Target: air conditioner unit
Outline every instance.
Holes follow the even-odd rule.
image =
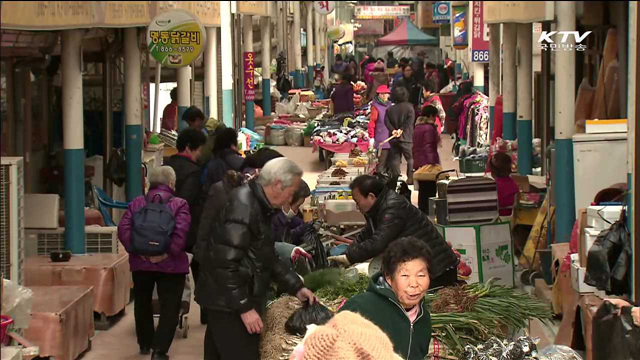
[[[25,229],[25,235],[26,239],[25,252],[25,256],[48,255],[54,251],[59,251],[64,250],[64,238],[65,228],[59,228],[57,229]],[[85,253],[90,254],[119,254],[119,242],[117,236],[117,227],[107,227],[87,226],[85,229]]]
[[[0,174],[2,190],[0,196],[0,235],[1,247],[0,264],[2,273],[5,278],[13,281],[23,286],[24,241],[24,172],[23,159],[20,157],[2,157]]]

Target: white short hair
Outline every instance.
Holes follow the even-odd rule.
[[[148,180],[151,187],[161,185],[165,185],[170,186],[171,183],[175,183],[176,179],[176,175],[174,169],[169,166],[161,166],[156,168],[152,168],[149,172]]]
[[[274,181],[280,181],[283,187],[291,187],[294,183],[294,179],[297,177],[302,178],[303,172],[296,163],[289,159],[282,157],[268,161],[261,170],[257,181],[260,185],[265,186],[271,185]]]

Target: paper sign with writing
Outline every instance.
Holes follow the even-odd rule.
[[[322,15],[327,15],[333,12],[335,8],[336,2],[334,1],[314,1],[314,8],[316,12]]]
[[[472,29],[471,33],[472,37],[472,62],[476,62],[485,63],[489,62],[489,51],[490,47],[489,42],[489,32],[488,25],[484,23],[483,16],[483,6],[481,1],[473,1],[472,22]]]
[[[244,83],[244,89],[245,101],[255,101],[255,80],[254,76],[255,64],[254,52],[243,52]]]
[[[162,66],[172,68],[178,68],[190,65],[194,61],[201,55],[206,43],[206,33],[203,26],[195,16],[184,10],[173,10],[158,15],[151,23],[148,28],[147,35],[147,41],[150,53]]]

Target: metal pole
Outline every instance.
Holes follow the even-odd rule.
[[[301,33],[300,18],[301,14],[299,1],[294,1],[293,4],[293,46],[295,62],[295,87],[300,88],[304,87],[304,79],[302,73],[302,65],[301,42]]]
[[[124,102],[125,120],[125,144],[127,169],[126,193],[128,202],[142,194],[142,176],[141,172],[142,166],[142,138],[143,134],[141,120],[141,71],[140,50],[138,46],[137,28],[128,28],[124,30],[125,32],[124,72],[125,80]]]
[[[262,37],[261,41],[262,47],[262,86],[263,112],[264,116],[271,116],[271,96],[270,92],[271,86],[271,34],[271,19],[268,17],[261,17],[261,33]]]
[[[313,87],[313,82],[314,64],[315,66],[314,57],[314,53],[313,49],[314,43],[314,35],[313,18],[315,13],[312,2],[306,2],[307,11],[306,22],[306,33],[307,37],[306,41],[307,63],[307,69],[308,73],[307,76],[309,83],[309,87]]]
[[[216,112],[214,108],[216,108],[217,97],[213,96],[216,92],[215,84],[216,62],[216,55],[217,51],[216,46],[216,28],[210,27],[206,29],[207,33],[206,45],[204,57],[204,72],[205,70],[204,85],[205,98],[204,107],[204,112],[206,119],[212,117]]]
[[[575,98],[575,68],[576,64],[574,51],[558,51],[555,55],[555,130],[556,148],[555,153],[556,159],[555,163],[553,183],[556,200],[556,243],[563,242],[569,242],[575,218],[575,197],[573,151],[573,143],[572,138],[574,130]],[[576,31],[576,2],[567,2],[557,1],[556,5],[557,31]],[[567,37],[568,44],[575,45],[574,37]],[[556,36],[556,40],[560,41],[560,36]]]
[[[155,80],[154,103],[154,112],[153,127],[153,131],[157,132],[161,132],[161,123],[159,115],[159,100],[161,77],[161,64],[158,62],[156,62],[155,73]]]
[[[81,254],[85,253],[84,207],[85,203],[84,182],[84,141],[82,77],[81,70],[81,52],[82,30],[67,30],[62,32],[62,47],[61,62],[62,86],[63,134],[64,156],[65,160],[64,173],[65,240],[65,248],[75,254]]]
[[[496,100],[500,93],[500,85],[501,73],[500,69],[501,55],[500,46],[501,42],[500,31],[500,24],[490,24],[490,37],[489,68],[489,90],[490,112],[490,139],[494,129],[495,109]]]
[[[253,52],[253,36],[252,15],[243,15],[243,43],[245,52]],[[254,100],[245,100],[245,119],[247,128],[253,130],[254,128]],[[246,82],[246,72],[243,77]]]
[[[542,148],[541,154],[547,154],[547,149],[553,137],[550,131],[551,127],[550,119],[551,119],[550,109],[551,105],[551,93],[550,89],[551,83],[551,53],[547,51],[542,51],[541,55],[542,65],[542,84],[541,84],[543,96],[542,101],[542,116],[540,117],[543,121]],[[542,160],[542,174],[545,175],[549,170],[547,167],[547,161]],[[550,31],[551,28],[550,23],[542,23],[542,31]]]
[[[513,23],[503,24],[504,60],[503,109],[504,114],[503,119],[503,138],[507,140],[514,140],[517,138],[516,131],[516,98],[517,90],[516,67],[516,40],[517,26]]]
[[[234,127],[234,122],[233,118],[234,110],[233,83],[233,63],[232,38],[233,34],[232,29],[231,3],[227,1],[220,1],[221,33],[221,41],[222,57],[221,75],[222,87],[223,113],[223,118],[224,124],[228,127]]]
[[[517,44],[519,56],[517,75],[518,92],[517,93],[517,126],[518,148],[518,171],[520,175],[528,175],[532,174],[532,142],[533,138],[532,103],[532,76],[533,72],[532,63],[532,24],[517,24]]]
[[[178,132],[189,127],[186,121],[183,120],[183,114],[188,108],[191,104],[191,86],[190,82],[191,72],[191,66],[186,66],[177,69],[177,87],[178,97],[177,101],[178,107]]]

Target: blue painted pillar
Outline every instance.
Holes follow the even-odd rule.
[[[503,119],[503,137],[507,140],[514,140],[517,138],[516,119],[516,98],[518,91],[517,87],[516,66],[516,37],[517,29],[516,24],[511,23],[507,24],[503,24],[504,50],[504,60],[503,69],[504,73],[503,82],[503,110],[504,114]]]
[[[205,72],[204,85],[205,100],[204,105],[204,113],[207,121],[210,118],[214,118],[218,120],[218,95],[217,91],[218,77],[216,56],[218,47],[217,36],[218,29],[214,27],[209,27],[205,29],[207,34],[206,43],[206,47],[204,53],[204,68]]]
[[[84,183],[84,163],[85,159],[84,148],[83,101],[82,79],[80,59],[81,55],[82,30],[65,30],[62,34],[62,47],[61,62],[62,84],[63,132],[64,158],[64,187],[65,233],[65,249],[69,250],[74,254],[82,254],[86,252],[85,239],[85,232],[84,209],[85,202]]]
[[[223,117],[224,124],[228,127],[234,127],[234,119],[233,74],[233,70],[231,64],[233,64],[233,56],[232,51],[222,51],[222,65],[221,69]],[[221,1],[220,4],[221,31],[221,43],[220,45],[222,49],[232,49],[232,39],[233,35],[232,30],[231,2]]]
[[[272,111],[271,106],[270,85],[270,79],[263,79],[262,83],[263,105],[263,112],[264,116],[270,116]]]
[[[528,175],[532,174],[532,142],[533,138],[532,129],[533,125],[532,116],[532,77],[533,73],[532,62],[532,24],[517,24],[517,43],[520,55],[520,59],[517,70],[517,82],[518,86],[517,101],[517,117],[518,155],[518,171],[520,175]]]
[[[253,36],[252,15],[242,15],[243,23],[243,44],[245,52],[253,52]],[[254,100],[245,100],[245,113],[246,127],[253,130],[254,126]],[[245,75],[244,80],[246,82],[246,73]]]
[[[124,74],[125,78],[124,104],[125,126],[125,147],[127,166],[127,172],[126,191],[127,201],[131,201],[136,197],[142,194],[142,147],[143,141],[140,106],[141,102],[140,90],[141,88],[141,73],[140,50],[138,46],[137,28],[126,28],[125,33],[124,62],[125,68]]]
[[[188,109],[191,104],[191,93],[190,88],[191,66],[185,66],[177,69],[177,77],[178,97],[177,101],[178,107],[178,133],[185,129],[189,127],[188,123],[183,120],[183,116],[184,112]]]
[[[263,78],[261,86],[262,86],[262,92],[263,102],[262,104],[264,116],[271,116],[271,97],[270,93],[271,65],[271,21],[269,17],[263,17],[259,20],[261,21],[262,47],[262,74]]]
[[[573,139],[575,111],[575,84],[576,54],[572,51],[556,52],[555,63],[555,130],[556,160],[553,177],[554,193],[556,197],[556,243],[569,242],[576,216],[575,201],[575,182],[574,175]],[[576,31],[576,2],[556,2],[557,31]],[[568,39],[570,46],[575,45],[575,38]]]
[[[500,93],[501,72],[500,71],[500,47],[501,41],[500,28],[500,24],[489,24],[490,36],[489,68],[489,91],[490,113],[490,138],[492,135],[494,130],[495,108],[496,101]]]

